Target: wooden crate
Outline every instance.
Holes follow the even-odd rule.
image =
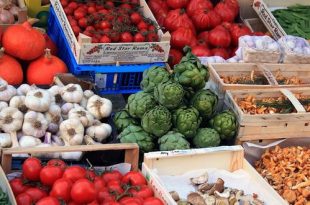
[[[154,191],[156,189],[167,205],[176,205],[176,203],[165,188],[163,183],[158,175],[180,175],[189,171],[210,168],[216,168],[226,170],[232,172],[241,169],[245,170],[250,176],[257,183],[264,193],[263,199],[268,200],[270,204],[284,205],[287,204],[278,194],[256,171],[245,159],[243,149],[240,145],[239,146],[222,147],[199,149],[177,151],[161,152],[152,152],[144,155],[144,161],[142,167],[142,173],[149,179]]]
[[[309,124],[310,120],[310,113],[307,113],[304,108],[291,91],[287,89],[272,89],[268,90],[261,90],[227,91],[225,98],[225,104],[229,109],[233,110],[237,117],[239,125],[239,129],[237,139],[237,143],[239,144],[245,141],[258,140],[274,139],[289,138],[295,138],[299,137],[310,136],[310,128]],[[244,98],[250,95],[253,96],[257,99],[260,99],[268,97],[276,97],[285,96],[290,101],[297,111],[297,113],[281,114],[277,113],[271,114],[261,114],[253,115],[244,113],[237,104],[236,100]]]
[[[0,186],[3,192],[7,193],[9,200],[11,203],[11,205],[17,204],[16,203],[16,201],[13,193],[11,188],[4,171],[3,170],[1,166],[0,167]]]

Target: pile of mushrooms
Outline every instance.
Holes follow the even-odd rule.
[[[35,86],[31,86],[27,84],[23,84],[16,89],[14,86],[8,85],[6,81],[0,78],[0,147],[10,147],[12,144],[12,139],[7,136],[17,133],[19,146],[24,147],[30,147],[39,146],[43,147],[50,146],[64,146],[101,143],[111,134],[112,130],[111,125],[101,122],[102,119],[109,117],[112,111],[112,101],[94,94],[91,90],[87,90],[83,91],[80,85],[76,84],[69,84],[65,86],[54,85],[48,89],[42,89]]]
[[[208,172],[200,176],[190,179],[191,183],[195,186],[196,192],[189,193],[186,200],[180,199],[178,193],[174,191],[170,192],[172,198],[176,201],[178,205],[262,205],[265,203],[260,200],[256,194],[250,195],[244,195],[244,191],[236,189],[229,188],[224,186],[224,181],[219,177],[215,183],[208,183]]]

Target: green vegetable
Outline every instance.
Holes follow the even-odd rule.
[[[163,82],[167,82],[170,78],[170,74],[166,70],[164,67],[154,66],[149,69],[144,71],[143,74],[143,78],[140,84],[141,89],[146,92],[153,92],[155,87],[159,84]]]
[[[170,131],[165,135],[161,137],[158,141],[160,151],[181,150],[182,149],[190,149],[190,143],[185,139],[183,135],[177,132]]]
[[[182,86],[178,83],[170,81],[166,81],[168,82],[161,83],[155,87],[154,92],[154,96],[157,101],[162,105],[168,108],[169,109],[174,109],[178,107],[182,102],[184,94],[184,91]]]
[[[138,144],[141,151],[144,152],[149,152],[153,150],[155,145],[154,145],[153,141],[153,137],[148,133],[143,130],[140,126],[130,125],[122,131],[118,137],[119,138],[121,143],[136,143]]]
[[[3,192],[3,191],[0,187],[0,205],[11,205],[11,201],[10,203],[7,193]]]
[[[180,83],[182,86],[187,87],[193,88],[195,90],[199,90],[205,87],[206,81],[207,81],[209,77],[209,73],[207,67],[201,64],[200,60],[195,56],[191,53],[191,49],[188,47],[184,47],[184,51],[186,54],[182,59],[180,63],[174,66],[175,77],[174,77],[176,81]]]
[[[147,111],[153,108],[157,105],[155,100],[152,94],[147,93],[142,91],[138,92],[138,93],[130,95],[128,99],[128,102],[126,107],[130,115],[135,118],[142,118],[143,114]]]
[[[113,121],[118,131],[122,131],[127,127],[131,125],[138,125],[138,123],[136,119],[132,118],[126,110],[122,110],[120,111],[115,113],[114,118],[113,116]]]
[[[191,105],[197,109],[204,120],[208,119],[214,114],[218,101],[218,97],[212,91],[208,90],[201,90],[197,92],[196,92],[191,101]]]
[[[191,138],[195,136],[196,132],[199,127],[201,122],[201,118],[197,109],[192,107],[188,108],[184,107],[181,107],[174,112],[172,116],[172,120],[173,124],[177,131],[184,135],[187,138]]]
[[[156,107],[148,111],[143,115],[141,123],[142,126],[145,131],[154,135],[158,137],[160,137],[167,133],[170,129],[172,125],[171,120],[171,115],[169,111],[166,107],[162,106],[156,106]]]
[[[219,134],[216,130],[209,128],[200,128],[202,129],[198,129],[197,133],[193,140],[193,144],[198,148],[213,147],[217,146],[220,144],[221,140]]]
[[[236,135],[238,127],[236,120],[236,116],[232,112],[227,110],[228,111],[223,111],[222,113],[218,114],[209,121],[210,126],[216,130],[220,135],[221,139],[230,139],[234,137]]]

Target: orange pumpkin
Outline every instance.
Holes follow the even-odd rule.
[[[23,71],[21,66],[18,61],[11,57],[12,56],[6,55],[4,54],[4,50],[3,47],[0,51],[0,77],[7,81],[9,83],[7,84],[16,85],[21,84],[23,81]]]
[[[2,44],[5,49],[5,52],[15,57],[19,58],[23,60],[33,60],[39,57],[43,54],[46,47],[46,43],[43,34],[39,31],[31,27],[30,23],[26,21],[22,24],[13,25],[7,28],[2,37]]]
[[[46,42],[46,48],[49,48],[51,50],[51,54],[55,56],[56,56],[58,52],[58,48],[57,47],[50,37],[46,34],[44,34],[44,35]]]
[[[45,55],[35,60],[29,64],[27,71],[27,80],[28,84],[44,85],[48,85],[52,83],[53,82],[53,78],[56,74],[60,73],[64,73],[68,72],[67,66],[66,66],[64,62],[57,57],[52,55],[51,56],[50,49],[45,49]]]

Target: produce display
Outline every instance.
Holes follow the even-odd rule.
[[[250,75],[243,75],[243,74],[236,76],[238,75],[224,75],[224,74],[220,76],[224,83],[231,84],[246,84],[265,85],[269,85],[269,83],[265,76],[260,72],[255,72],[255,70],[250,71]],[[285,78],[281,76],[281,80],[285,80]],[[280,78],[280,74],[279,72],[279,76]]]
[[[4,0],[2,2],[1,0],[0,7],[1,10],[0,15],[0,24],[14,24],[18,19],[18,15],[21,10],[21,9],[16,3],[18,2],[14,1],[10,1]]]
[[[73,0],[60,0],[72,29],[76,37],[81,33],[92,38],[92,43],[131,42],[155,42],[159,40],[157,32],[158,28],[157,24],[150,19],[144,17],[140,10],[139,11],[140,4],[139,0],[132,0],[129,2],[125,1],[121,2],[115,1],[104,1],[102,2],[98,1],[94,2],[92,1],[85,3]]]
[[[76,84],[69,84],[63,87],[55,85],[47,89],[42,89],[35,86],[31,86],[27,84],[23,84],[16,88],[7,84],[7,82],[1,79],[0,84],[1,91],[0,94],[0,130],[5,133],[1,135],[2,142],[0,147],[10,147],[13,140],[9,136],[12,132],[17,132],[19,144],[20,147],[36,147],[59,146],[65,146],[87,144],[89,145],[103,142],[110,136],[112,129],[110,125],[102,122],[99,120],[109,117],[112,111],[112,101],[94,94],[91,90],[87,90],[83,91],[80,85]]]
[[[11,205],[11,203],[8,197],[7,193],[3,192],[3,191],[0,187],[0,205]]]
[[[206,173],[198,177],[192,178],[190,179],[191,185],[195,186],[196,192],[192,192],[187,195],[187,199],[180,199],[180,198],[177,192],[173,191],[170,192],[172,198],[176,201],[178,205],[185,205],[189,204],[194,205],[235,205],[241,205],[245,204],[252,205],[264,205],[264,202],[254,193],[251,195],[245,195],[243,190],[233,189],[234,188],[225,187],[225,183],[223,179],[219,178],[213,183],[208,182],[208,173]]]
[[[309,147],[289,147],[281,148],[277,146],[273,149],[269,149],[262,155],[260,160],[256,162],[255,166],[257,171],[266,179],[269,183],[289,204],[296,205],[308,205],[310,200],[310,183],[309,179],[310,175],[309,168],[310,164],[309,159],[310,155],[310,151]]]
[[[84,167],[76,165],[68,166],[64,161],[57,159],[53,159],[49,161],[44,166],[39,159],[32,157],[25,160],[22,166],[22,176],[10,180],[10,185],[16,198],[17,205],[29,205],[33,204],[40,205],[59,205],[63,204],[100,205],[127,205],[131,204],[138,205],[163,205],[162,201],[154,196],[153,190],[147,186],[147,181],[141,173],[136,171],[131,171],[123,175],[117,170],[108,170],[100,174],[94,169],[88,169]]]
[[[215,110],[218,103],[218,99],[216,95],[209,90],[204,89],[205,84],[209,76],[207,67],[201,64],[198,58],[195,56],[186,47],[187,54],[182,59],[180,63],[175,65],[172,75],[162,67],[153,67],[143,73],[143,78],[141,84],[142,91],[128,96],[128,102],[125,109],[118,112],[114,115],[114,123],[119,132],[119,139],[121,143],[128,143],[133,142],[139,145],[142,152],[149,152],[157,149],[161,150],[188,149],[191,147],[209,147],[218,146],[223,141],[229,140],[234,138],[238,128],[235,115],[231,111],[226,111],[216,114]]]

